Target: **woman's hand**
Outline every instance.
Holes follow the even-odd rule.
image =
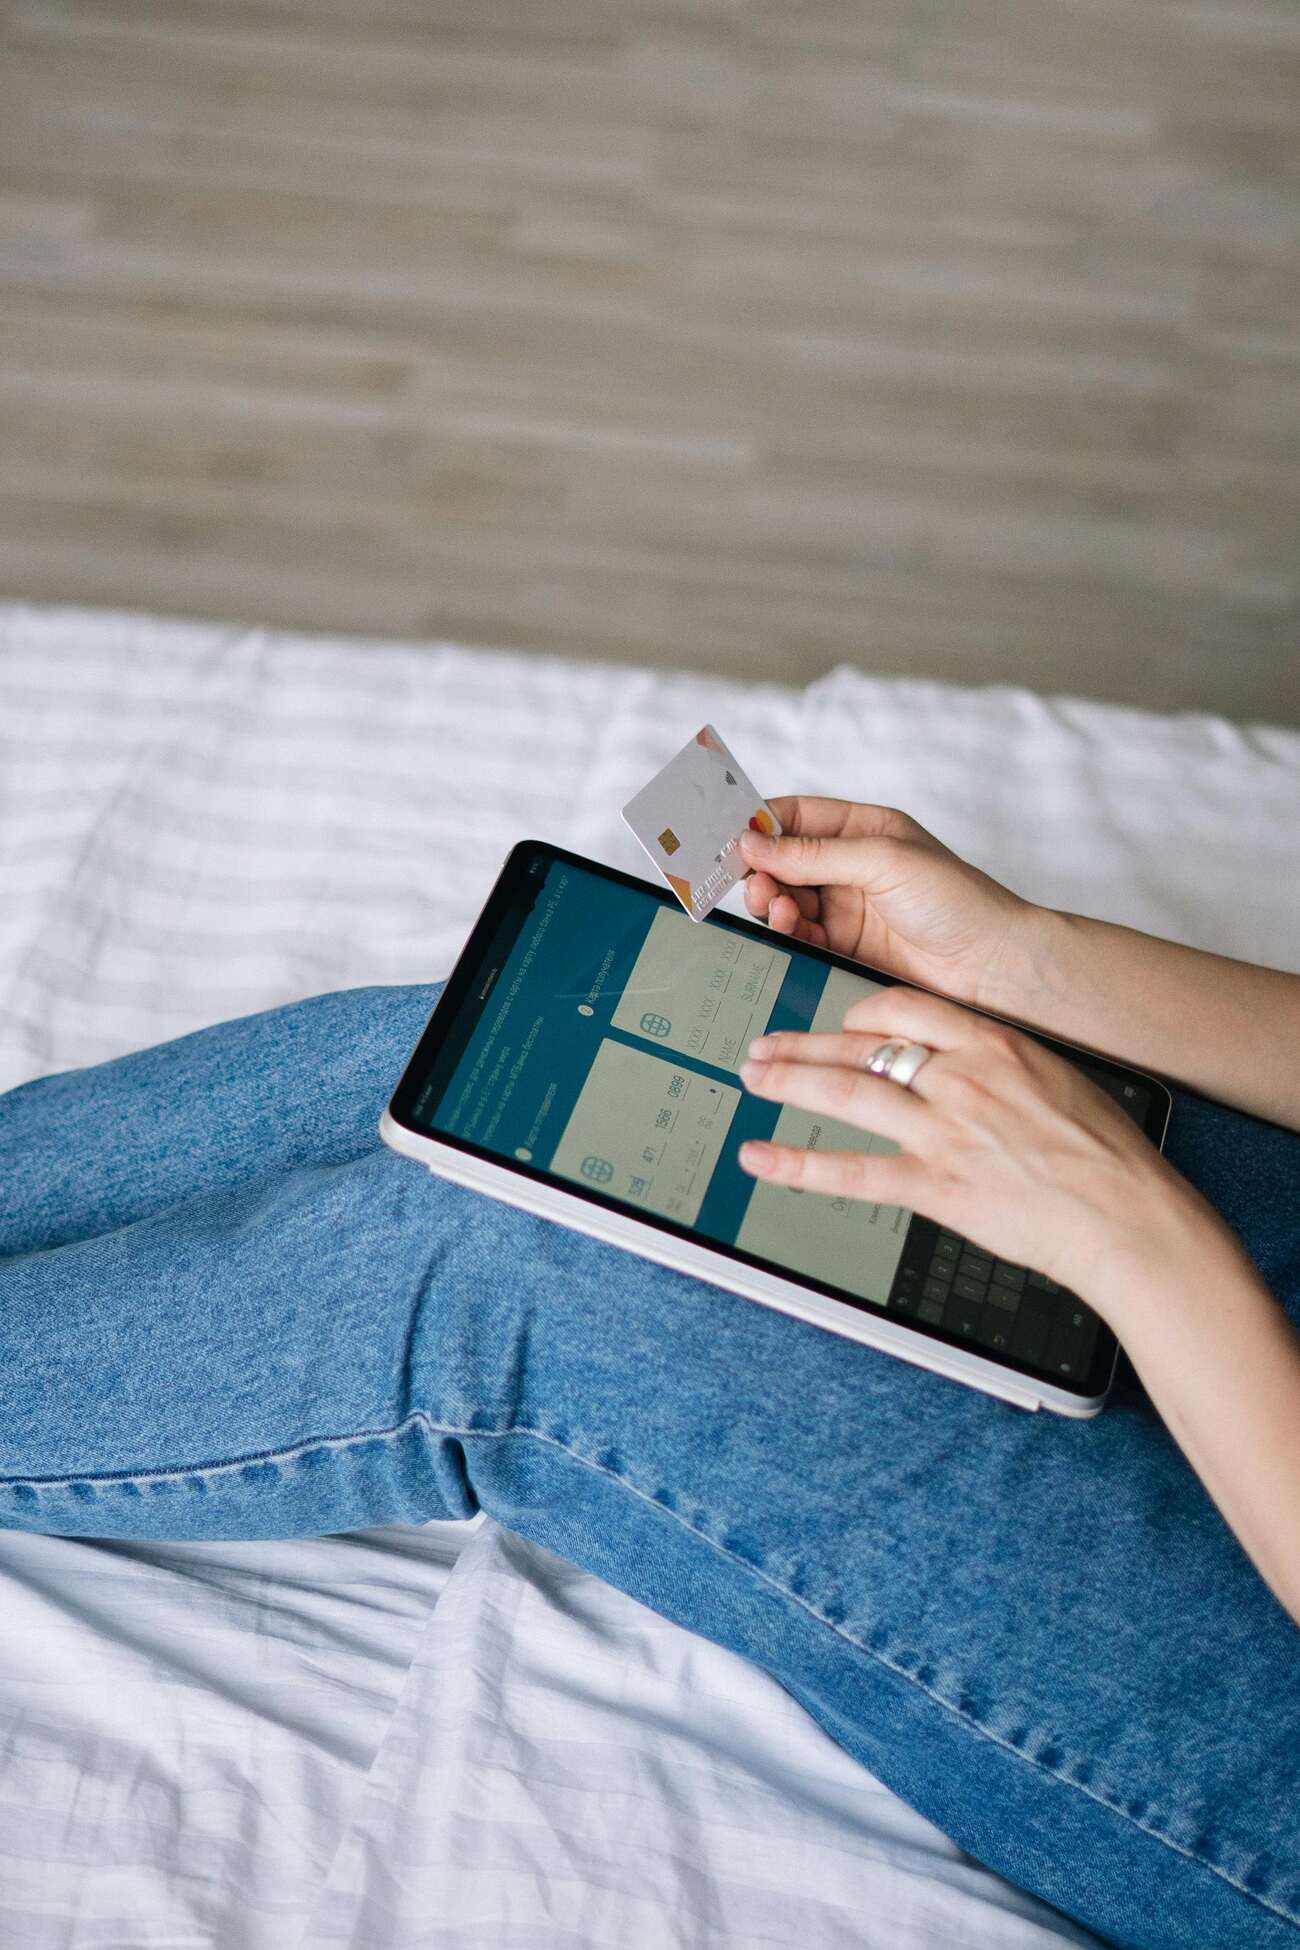
[[[980,1243],[997,1256],[1045,1273],[1085,1299],[1119,1336],[1154,1404],[1231,1528],[1291,1617],[1300,1621],[1300,1339],[1230,1229],[1101,1089],[1030,1037],[916,989],[890,987],[850,1007],[841,1035],[779,1034],[757,1038],[741,1074],[750,1090],[880,1135],[892,1148],[842,1153],[749,1142],[739,1152],[744,1168],[773,1183],[908,1207]],[[1295,1049],[1300,1048],[1300,978],[1208,955],[1117,927],[1029,905],[953,855],[903,813],[830,799],[772,800],[788,836],[773,843],[742,835],[748,909],[774,927],[990,1010],[1154,1067],[1247,1110],[1300,1127]],[[900,1038],[935,1050],[907,1089],[865,1071],[880,1043]]]
[[[841,1034],[781,1033],[756,1038],[740,1074],[751,1092],[830,1117],[892,1141],[898,1151],[838,1152],[751,1141],[739,1150],[742,1167],[765,1180],[801,1189],[908,1207],[976,1242],[998,1257],[1042,1271],[1110,1316],[1126,1283],[1115,1278],[1118,1262],[1145,1265],[1165,1234],[1193,1222],[1221,1231],[1222,1223],[1114,1102],[1076,1068],[1022,1033],[913,988],[891,987],[851,1005]],[[888,1040],[923,1043],[934,1051],[909,1089],[866,1072],[873,1053]]]
[[[1300,1614],[1300,1339],[1229,1229],[1108,1096],[1071,1065],[1024,1035],[918,990],[892,986],[851,1006],[840,1035],[783,1033],[757,1038],[741,1074],[749,1090],[881,1135],[900,1147],[887,1153],[827,1152],[750,1141],[740,1146],[741,1165],[765,1179],[792,1187],[911,1207],[1004,1258],[1044,1272],[1086,1300],[1119,1336],[1157,1408],[1239,1540],[1294,1621]],[[864,1070],[883,1040],[919,1041],[934,1050],[908,1089]]]
[[[956,856],[907,815],[894,809],[827,798],[785,797],[770,801],[786,832],[776,840],[750,830],[740,836],[741,856],[753,870],[744,885],[749,912],[774,928],[981,1006],[997,1009],[1006,992],[1004,972],[1020,966],[1038,909]]]
[[[784,797],[770,801],[786,832],[776,841],[751,831],[740,836],[748,911],[773,927],[976,1006],[1165,1075],[1235,1107],[1300,1130],[1300,975],[1251,966],[1111,924],[1027,902],[952,853],[906,814],[892,809],[826,798]]]

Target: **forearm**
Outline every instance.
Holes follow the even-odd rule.
[[[1161,1203],[1161,1217],[1133,1248],[1116,1250],[1088,1296],[1117,1333],[1158,1411],[1246,1552],[1290,1616],[1300,1625],[1300,1338],[1235,1240],[1190,1188]]]
[[[1122,926],[1033,907],[991,975],[980,1005],[1030,1026],[1154,1070],[1233,1107],[1300,1129],[1300,977],[1182,946]]]

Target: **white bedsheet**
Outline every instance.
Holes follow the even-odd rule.
[[[855,1766],[766,1677],[485,1521],[272,1544],[134,1546],[0,1533],[0,1943],[13,1950],[225,1950],[587,1950],[671,1946],[1011,1950],[1092,1940],[974,1865]],[[0,1088],[52,1069],[91,1062],[218,1019],[340,985],[425,979],[446,970],[507,845],[527,832],[642,870],[616,809],[701,720],[714,719],[765,790],[813,789],[902,803],[958,849],[1027,893],[1252,958],[1298,967],[1294,844],[1300,827],[1300,735],[987,691],[878,680],[845,668],[801,692],[456,649],[319,641],[140,618],[0,608]]]

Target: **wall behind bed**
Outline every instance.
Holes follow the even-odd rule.
[[[803,682],[837,663],[1300,723],[1300,27],[1288,0],[806,0],[13,0],[0,8],[0,594],[380,634],[439,636]]]

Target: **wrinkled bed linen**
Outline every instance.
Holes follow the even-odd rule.
[[[1037,1950],[1096,1941],[971,1862],[841,1753],[767,1676],[484,1520],[275,1543],[134,1545],[0,1533],[0,1942],[15,1950],[587,1950],[764,1945],[764,1950]],[[1300,735],[1269,729],[836,670],[804,691],[459,648],[312,639],[123,615],[0,607],[0,1088],[334,986],[426,980],[447,971],[506,850],[521,835],[543,836],[640,873],[644,865],[617,809],[703,720],[715,721],[764,791],[812,790],[902,804],[954,847],[1026,894],[1241,956],[1296,967],[1294,836],[1300,825]]]

